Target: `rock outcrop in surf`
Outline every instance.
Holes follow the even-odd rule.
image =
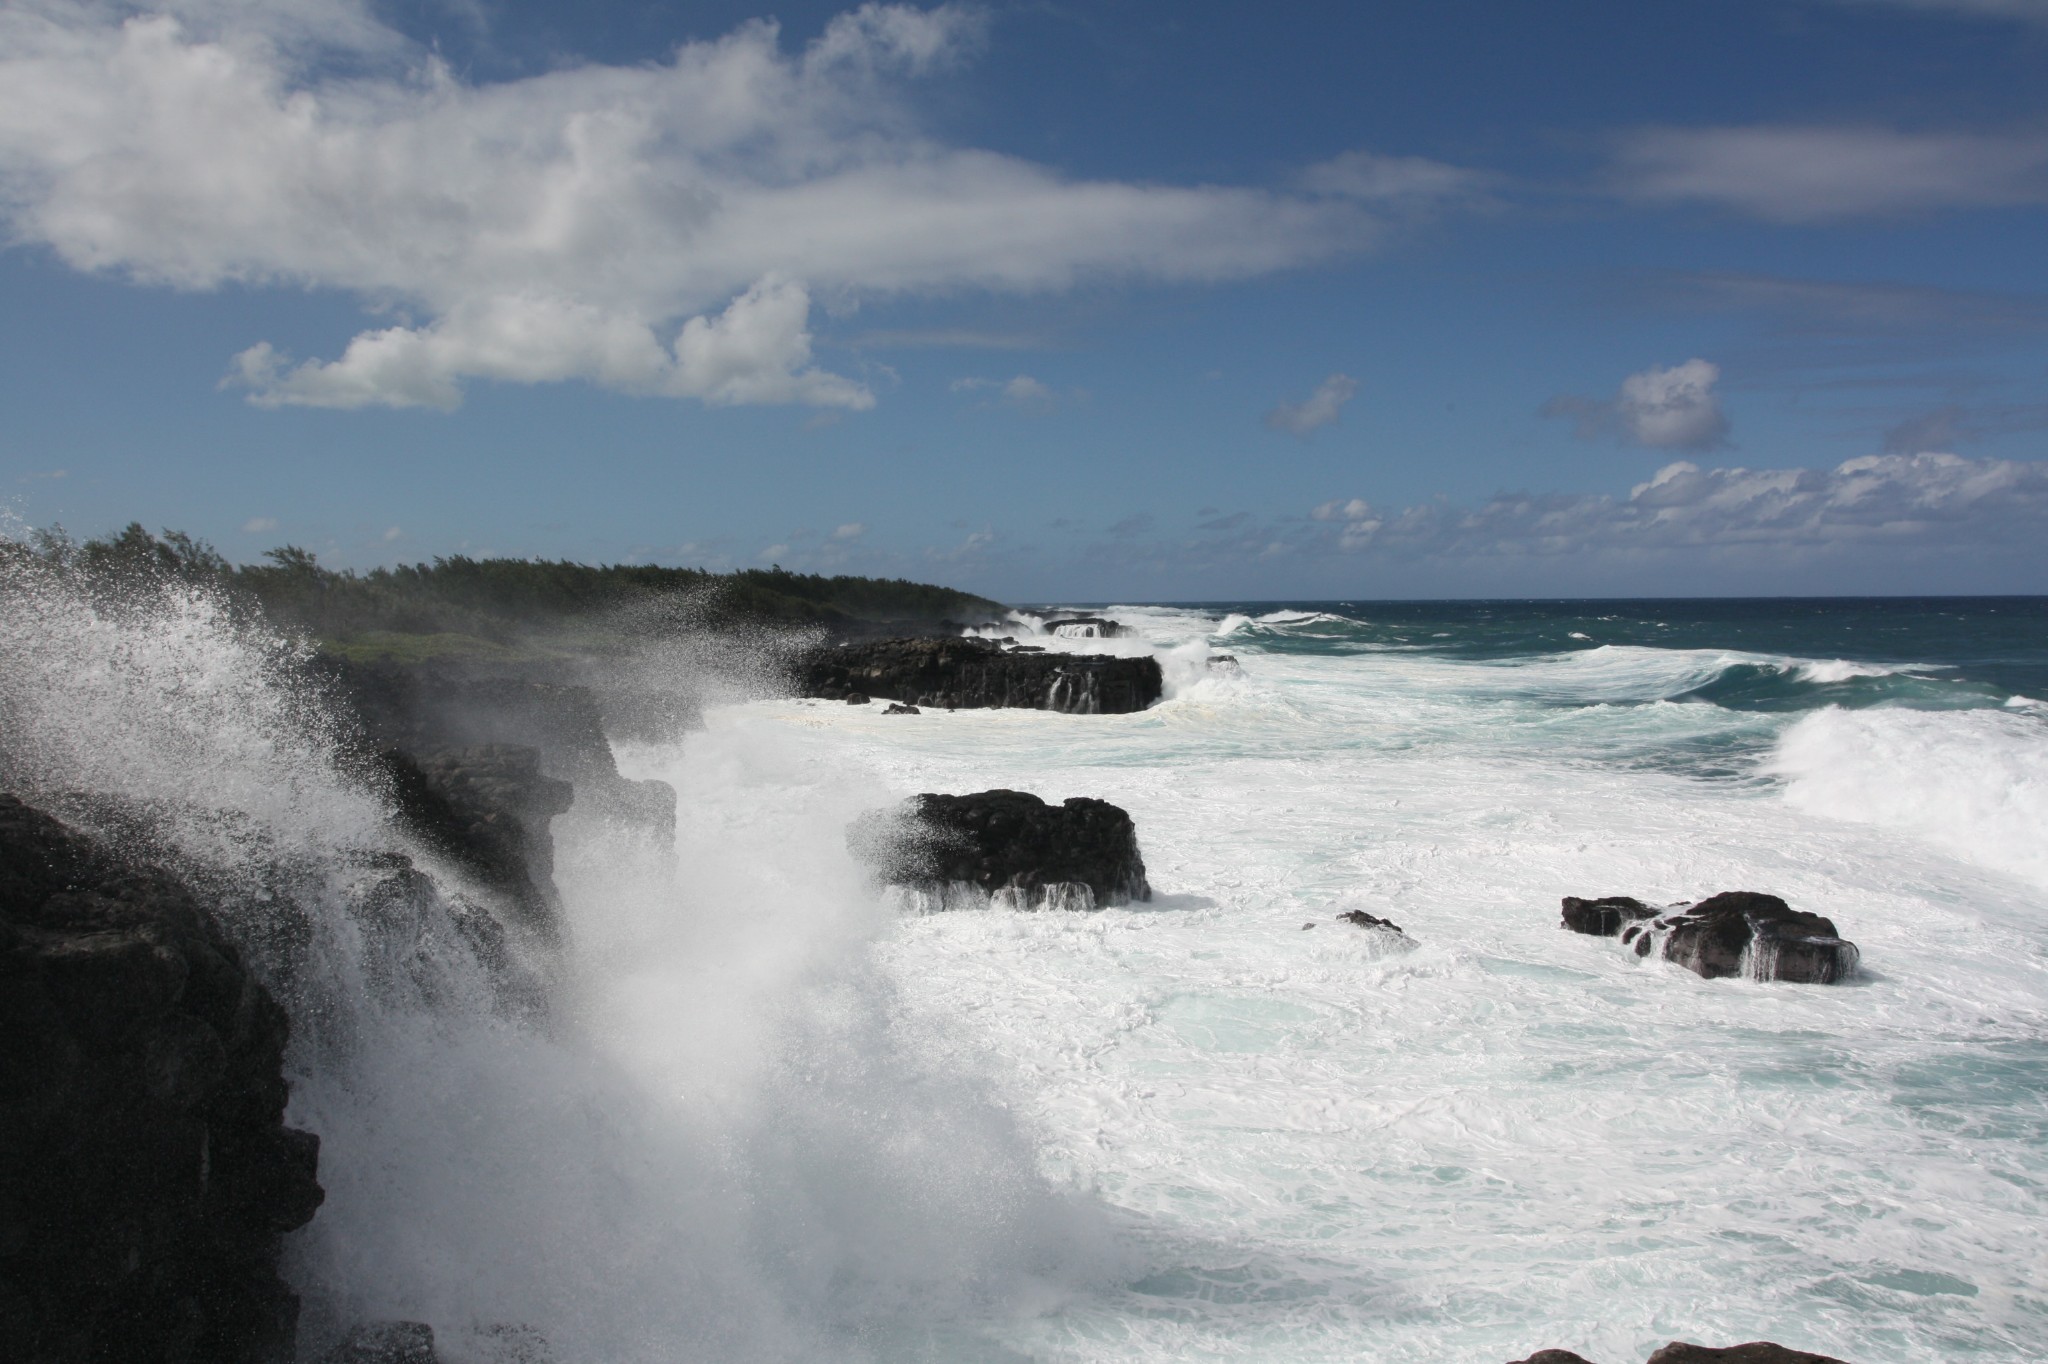
[[[965,638],[903,638],[843,645],[813,651],[797,661],[792,678],[798,695],[835,701],[856,694],[917,706],[947,708],[1026,708],[1085,714],[1119,714],[1144,710],[1163,695],[1163,674],[1156,658],[1008,651],[993,639]]]
[[[1653,1353],[1645,1364],[1846,1364],[1837,1358],[1798,1350],[1771,1342],[1751,1342],[1734,1346],[1717,1348],[1681,1342],[1671,1342]],[[1510,1364],[1594,1364],[1576,1352],[1560,1349],[1543,1349]]]
[[[0,795],[0,1357],[51,1364],[141,1360],[222,1364],[289,1356],[299,1301],[278,1274],[280,1236],[310,1220],[325,1196],[316,1178],[318,1138],[286,1126],[283,1061],[290,1025],[283,1008],[250,973],[193,887],[168,870],[120,859],[109,847],[9,795]]]
[[[1023,909],[1094,909],[1152,898],[1131,817],[1114,804],[1087,797],[1071,797],[1054,806],[1031,793],[1000,789],[966,795],[920,794],[893,811],[877,812],[854,824],[848,842],[884,882],[919,894],[927,908],[956,908],[972,904]]]
[[[1562,927],[1593,936],[1619,936],[1642,957],[1657,951],[1665,958],[1709,979],[1741,976],[1756,980],[1832,984],[1854,976],[1861,955],[1857,946],[1841,937],[1832,919],[1791,909],[1781,897],[1739,890],[1718,894],[1695,904],[1660,910],[1632,897],[1563,898]]]
[[[1044,621],[1041,628],[1045,634],[1073,638],[1117,638],[1129,633],[1119,622],[1108,618],[1084,615],[1050,618]]]

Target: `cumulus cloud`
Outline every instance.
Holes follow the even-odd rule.
[[[1902,132],[1885,128],[1766,125],[1696,129],[1650,128],[1623,137],[1612,170],[1613,185],[1626,196],[1648,201],[1708,203],[1776,222],[1799,223],[1950,208],[1982,208],[2048,202],[2048,136]]]
[[[1718,366],[1696,357],[1671,368],[1651,368],[1625,378],[1615,399],[1605,401],[1570,395],[1557,397],[1544,405],[1543,415],[1573,417],[1583,438],[1611,436],[1631,444],[1660,449],[1708,450],[1724,444],[1730,425],[1713,390],[1719,378]]]
[[[36,0],[0,8],[0,220],[12,242],[44,245],[77,269],[192,290],[236,283],[344,291],[394,318],[352,340],[337,359],[296,362],[260,341],[235,358],[230,376],[256,403],[449,408],[471,379],[524,383],[567,380],[717,403],[804,403],[845,410],[873,401],[861,384],[810,366],[809,304],[952,290],[1047,291],[1102,277],[1186,282],[1240,278],[1357,249],[1372,240],[1375,214],[1354,198],[1070,179],[1028,160],[941,143],[918,130],[908,100],[917,75],[968,59],[985,39],[978,10],[869,4],[834,20],[805,51],[786,52],[773,22],[748,23],[721,39],[682,44],[667,61],[633,66],[574,64],[515,81],[475,84],[377,19],[369,1]]]
[[[1360,385],[1356,380],[1342,373],[1333,373],[1320,384],[1308,398],[1299,403],[1282,402],[1266,413],[1264,421],[1268,428],[1304,437],[1337,421],[1344,406],[1356,396]]]
[[[247,534],[257,534],[275,531],[280,524],[277,518],[266,516],[257,516],[249,519],[243,523],[241,530]]]
[[[833,538],[842,541],[857,539],[865,533],[866,527],[862,522],[850,522],[839,525],[833,533]]]
[[[1689,460],[1670,463],[1623,498],[1604,495],[1501,494],[1474,508],[1434,502],[1384,514],[1362,499],[1326,502],[1309,513],[1331,546],[1343,552],[1373,551],[1408,556],[1560,555],[1592,551],[1657,551],[1744,546],[1765,550],[1833,548],[1846,546],[1957,547],[2032,542],[2048,514],[2048,464],[1923,453],[1862,456],[1829,469],[1702,468]]]

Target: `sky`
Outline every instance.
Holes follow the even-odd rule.
[[[90,536],[132,521],[198,534],[240,562],[289,542],[352,569],[459,554],[903,575],[1018,602],[2048,592],[2048,0],[1431,0],[1255,6],[1206,0],[997,0],[939,5],[507,0],[10,0],[0,8],[0,518]]]

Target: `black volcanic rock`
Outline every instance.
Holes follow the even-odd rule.
[[[1653,918],[1661,911],[1632,897],[1616,896],[1590,900],[1568,896],[1562,902],[1563,927],[1576,932],[1596,936],[1617,936],[1625,925],[1642,919]]]
[[[1511,1361],[1510,1364],[1592,1364],[1592,1362],[1573,1352],[1560,1349],[1544,1349],[1535,1352],[1523,1360]]]
[[[1832,984],[1854,975],[1861,955],[1855,944],[1841,938],[1834,923],[1825,917],[1793,910],[1780,897],[1754,892],[1723,892],[1694,905],[1661,912],[1627,896],[1592,900],[1564,897],[1562,927],[1595,936],[1619,936],[1643,957],[1660,948],[1664,957],[1708,979],[1744,975],[1756,980]]]
[[[288,1355],[299,1304],[277,1272],[280,1235],[309,1221],[325,1196],[316,1180],[318,1138],[284,1126],[287,1019],[185,881],[159,868],[123,862],[106,846],[10,796],[0,795],[0,1358],[47,1364],[161,1361],[165,1364],[233,1364]]]
[[[542,775],[574,784],[577,795],[599,814],[668,835],[675,829],[675,793],[666,783],[626,779],[618,771],[596,695],[590,688],[511,675],[478,674],[451,667],[411,667],[382,664],[333,664],[339,693],[352,705],[373,748],[401,748],[424,766],[443,750],[510,744],[537,750]]]
[[[1072,616],[1047,619],[1042,626],[1044,633],[1066,637],[1091,638],[1116,638],[1128,633],[1120,623],[1112,619],[1093,616]]]
[[[879,812],[856,824],[849,840],[884,882],[942,896],[955,887],[968,886],[988,895],[993,904],[1019,908],[1093,908],[1151,899],[1130,815],[1110,803],[1086,797],[1071,797],[1056,807],[1029,793],[1000,789],[967,795],[921,794],[896,811]]]
[[[1145,709],[1163,695],[1163,678],[1157,659],[1010,651],[991,640],[976,638],[906,638],[845,645],[814,651],[796,663],[793,679],[799,696],[836,700],[859,694],[912,705],[952,708],[1016,707],[1075,713],[1129,713]]]
[[[1398,933],[1402,933],[1400,926],[1389,920],[1374,916],[1361,910],[1354,910],[1338,916],[1339,921],[1347,922],[1364,929],[1382,928]]]
[[[574,790],[571,783],[542,775],[539,750],[521,745],[488,744],[433,750],[421,760],[393,747],[378,754],[404,824],[433,848],[452,858],[486,887],[504,898],[521,921],[551,937],[560,911],[553,879],[553,847],[548,821],[572,807]]]
[[[1727,1347],[1716,1348],[1681,1342],[1672,1342],[1653,1353],[1645,1364],[1847,1364],[1833,1357],[1793,1349],[1771,1342],[1758,1341]]]

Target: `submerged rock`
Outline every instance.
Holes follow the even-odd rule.
[[[883,712],[884,715],[916,715],[922,713],[918,706],[892,702]]]
[[[278,1274],[279,1237],[311,1219],[325,1196],[316,1179],[318,1138],[285,1126],[287,1015],[251,973],[189,884],[161,868],[127,862],[110,847],[9,796],[0,794],[0,1358],[58,1364],[117,1360],[235,1364],[289,1355],[299,1301]]]
[[[862,695],[913,705],[953,708],[1027,708],[1087,714],[1129,713],[1145,709],[1163,695],[1163,677],[1157,658],[1011,651],[992,640],[977,638],[906,638],[843,645],[812,652],[797,663],[793,679],[799,696],[836,700]]]
[[[1716,1348],[1681,1342],[1672,1342],[1653,1353],[1645,1364],[1847,1364],[1840,1359],[1790,1348],[1771,1342],[1752,1342],[1728,1347]]]
[[[1152,898],[1130,815],[1115,805],[1087,797],[1072,797],[1055,806],[1030,793],[999,789],[967,795],[921,794],[896,811],[878,812],[857,822],[849,834],[850,844],[884,882],[920,893],[937,909],[963,903],[984,903],[1006,908],[1093,909]]]
[[[1627,896],[1593,900],[1564,897],[1562,927],[1595,936],[1619,936],[1642,957],[1659,950],[1665,958],[1707,978],[1742,976],[1756,980],[1801,983],[1837,983],[1855,974],[1861,955],[1855,944],[1840,937],[1834,922],[1822,916],[1793,910],[1780,897],[1754,892],[1723,892],[1691,906],[1659,911]]]
[[[1840,1359],[1796,1350],[1769,1342],[1755,1342],[1723,1348],[1713,1348],[1679,1342],[1673,1342],[1654,1352],[1645,1364],[1846,1364]],[[1578,1353],[1560,1349],[1543,1349],[1510,1364],[1593,1364]]]

